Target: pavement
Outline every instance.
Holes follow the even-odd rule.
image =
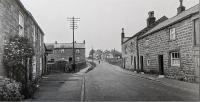
[[[38,90],[37,90],[32,99],[27,99],[24,101],[67,101],[82,101],[84,96],[84,76],[85,72],[92,66],[88,63],[88,67],[81,70],[77,73],[52,73],[43,77],[42,78],[40,82]]]
[[[159,78],[159,76],[150,74],[146,74],[136,73],[132,71],[127,70],[120,67],[116,66],[113,65],[114,68],[115,66],[115,70],[120,71],[121,71],[130,75],[136,76],[142,78],[155,81],[160,82],[162,84],[173,87],[182,89],[183,90],[189,91],[199,94],[199,84],[197,83],[191,83],[177,80],[173,79],[165,78],[166,77]]]

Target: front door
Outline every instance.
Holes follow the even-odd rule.
[[[164,68],[163,55],[159,55],[158,57],[159,67],[159,73],[160,75],[164,75]]]
[[[136,57],[134,57],[134,69],[136,72]]]
[[[144,63],[143,59],[144,61],[143,56],[140,56],[140,62],[141,68],[141,72],[144,72],[144,64],[143,61]]]

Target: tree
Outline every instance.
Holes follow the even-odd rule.
[[[89,53],[89,57],[93,55],[96,51],[93,49],[91,49]]]

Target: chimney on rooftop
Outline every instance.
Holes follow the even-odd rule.
[[[55,45],[56,44],[59,42],[55,41]]]
[[[183,12],[184,10],[185,12],[185,6],[183,6],[183,0],[178,0],[180,1],[180,5],[177,9],[177,14],[179,14]]]
[[[85,44],[86,43],[84,39],[83,43]]]
[[[154,11],[150,11],[149,13],[148,11],[149,18],[148,16],[147,22],[147,26],[149,26],[155,23],[156,19],[154,16]]]
[[[121,39],[121,43],[123,43],[123,40],[125,36],[124,29],[125,28],[122,28]]]

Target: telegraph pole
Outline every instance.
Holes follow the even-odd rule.
[[[71,17],[73,18],[68,18],[68,21],[70,21],[70,29],[72,29],[73,33],[73,62],[72,67],[75,72],[76,66],[75,53],[75,39],[74,41],[75,37],[75,33],[74,35],[75,31],[75,29],[79,29],[78,28],[77,22],[80,21],[80,18],[79,18]]]

